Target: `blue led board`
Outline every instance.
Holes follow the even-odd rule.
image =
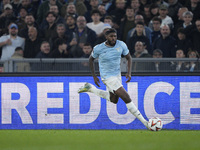
[[[78,94],[77,91],[85,82],[94,83],[92,76],[51,76],[45,77],[41,76],[39,77],[0,77],[1,86],[0,87],[0,129],[145,129],[144,125],[131,114],[127,110],[125,103],[120,99],[117,105],[109,102],[91,93],[84,93]],[[164,124],[163,128],[167,129],[190,130],[200,130],[200,76],[133,76],[131,81],[129,84],[125,84],[126,78],[122,76],[123,85],[130,95],[131,98],[137,107],[138,107],[145,119],[148,119],[152,117],[158,117],[162,120]],[[101,82],[101,89],[106,90],[105,85]]]

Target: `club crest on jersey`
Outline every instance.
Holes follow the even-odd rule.
[[[117,51],[119,52],[120,51],[120,47],[116,48]]]

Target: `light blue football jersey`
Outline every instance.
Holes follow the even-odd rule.
[[[121,60],[121,55],[126,55],[130,52],[129,51],[126,45],[123,41],[117,40],[115,45],[114,47],[110,47],[105,44],[105,42],[97,45],[93,48],[92,57],[94,58],[98,58],[99,66],[100,75],[102,79],[106,79],[113,76],[117,76],[117,75],[121,74],[120,66]]]

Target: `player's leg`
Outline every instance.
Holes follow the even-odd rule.
[[[110,92],[109,91],[101,90],[97,88],[93,85],[89,83],[85,83],[85,85],[78,90],[78,93],[90,92],[95,94],[96,95],[105,99],[109,101],[110,101]]]
[[[111,92],[110,93],[110,101],[115,104],[117,104],[118,100],[119,100],[119,96]]]
[[[140,112],[136,107],[134,103],[132,101],[129,95],[123,87],[123,86],[121,87],[115,91],[116,95],[117,95],[125,102],[128,109],[133,115],[137,118],[148,128],[147,123],[148,123],[144,118]]]
[[[89,92],[93,93],[98,96],[103,98],[115,104],[118,102],[119,96],[111,92],[103,90],[97,88],[93,85],[89,83],[87,83],[77,91],[79,92],[77,93]]]

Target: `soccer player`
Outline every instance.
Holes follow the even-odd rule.
[[[94,61],[97,57],[98,58],[99,64],[100,74],[102,82],[104,83],[109,91],[106,91],[98,89],[93,85],[89,83],[87,83],[77,91],[79,92],[77,93],[90,92],[107,100],[116,104],[118,101],[119,97],[125,102],[128,109],[132,114],[136,117],[147,127],[147,122],[143,117],[132,101],[129,95],[123,87],[121,77],[120,65],[121,59],[121,55],[124,55],[128,62],[128,72],[126,75],[127,80],[126,83],[128,83],[131,79],[131,74],[132,58],[127,47],[125,43],[119,40],[117,40],[117,33],[115,29],[111,28],[106,31],[105,35],[106,37],[106,41],[102,43],[95,46],[89,58],[89,63],[92,74],[95,84],[99,87],[100,79],[95,75]]]

